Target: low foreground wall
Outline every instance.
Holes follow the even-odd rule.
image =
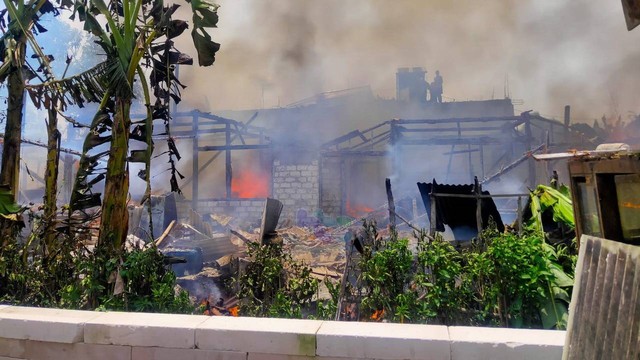
[[[367,323],[232,317],[213,317],[190,315],[80,311],[4,306],[0,305],[0,359],[172,359],[232,360],[273,359],[303,360],[308,359],[491,359],[561,359],[565,331],[554,331]]]

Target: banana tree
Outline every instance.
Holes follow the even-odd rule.
[[[54,3],[47,0],[31,0],[27,1],[3,0],[5,7],[0,13],[0,27],[5,31],[0,40],[0,52],[3,61],[0,67],[0,82],[7,81],[8,95],[8,102],[1,167],[0,168],[0,186],[13,195],[13,201],[17,200],[20,163],[20,151],[25,84],[24,74],[26,49],[29,41],[34,45],[32,31],[34,27],[39,31],[47,31],[38,23],[41,15],[48,13],[57,14],[60,7],[68,7],[68,1]]]
[[[145,170],[139,175],[147,181],[147,195],[149,194],[150,162],[153,146],[151,139],[153,120],[162,119],[168,131],[169,116],[168,105],[169,100],[180,101],[180,84],[172,71],[176,64],[192,64],[192,59],[174,48],[173,39],[181,34],[188,27],[185,21],[171,19],[180,5],[165,6],[162,0],[112,1],[106,4],[103,0],[76,1],[74,15],[78,14],[86,30],[95,35],[106,56],[105,74],[109,81],[83,147],[83,152],[70,203],[71,212],[84,211],[100,204],[100,195],[92,191],[93,185],[104,179],[105,185],[101,206],[101,222],[98,249],[113,255],[121,251],[127,234],[128,218],[129,162],[142,162],[146,164]],[[215,43],[205,29],[215,27],[217,22],[217,5],[200,0],[192,0],[193,24],[192,36],[198,53],[199,64],[204,67],[213,64],[219,45]],[[141,85],[148,116],[140,122],[132,122],[130,115],[134,97],[134,84],[137,80]],[[176,170],[173,164],[173,157],[180,157],[175,146],[170,140],[169,151],[172,174],[172,190],[177,190]],[[130,139],[148,143],[145,150],[129,151]],[[98,159],[108,156],[106,169],[100,168]],[[96,148],[103,144],[108,144],[110,149],[94,154]],[[148,82],[143,66],[151,68]],[[151,104],[151,94],[155,97],[155,103]]]

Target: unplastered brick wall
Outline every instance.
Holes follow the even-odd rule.
[[[285,163],[278,160],[274,160],[273,165],[273,197],[281,201],[284,206],[281,219],[290,219],[294,220],[296,212],[300,209],[304,209],[308,215],[313,216],[318,211],[319,195],[319,173],[318,160],[312,160],[307,163]]]
[[[61,359],[68,360],[83,359],[144,360],[202,359],[223,360],[269,360],[424,359],[442,360],[483,359],[505,360],[509,359],[546,360],[561,359],[565,335],[565,331],[511,329],[423,325],[258,318],[111,312],[97,312],[4,306],[0,305],[0,359]]]
[[[342,187],[341,176],[342,172],[340,158],[336,157],[326,157],[322,159],[321,174],[322,187],[320,203],[321,208],[325,215],[335,217],[341,215]]]

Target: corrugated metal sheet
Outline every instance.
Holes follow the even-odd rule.
[[[640,360],[640,247],[583,235],[581,241],[579,257],[576,272],[576,280],[572,298],[570,315],[564,350],[563,359],[612,359],[616,360],[627,359]]]

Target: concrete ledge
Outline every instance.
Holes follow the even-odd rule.
[[[258,360],[299,360],[432,359],[436,360],[489,359],[494,360],[518,359],[535,360],[561,359],[565,335],[564,331],[418,325],[254,318],[215,317],[163,314],[78,311],[5,306],[0,309],[0,359],[66,359],[167,360],[171,359]]]
[[[85,324],[84,343],[156,347],[177,348],[195,348],[195,328],[210,317],[206,316],[140,313],[107,312]]]
[[[316,355],[316,334],[322,323],[322,321],[277,319],[272,318],[224,317],[213,317],[200,325],[196,330],[196,344],[199,349],[206,349],[228,351],[244,351],[254,353],[296,355],[303,355],[312,356]]]
[[[451,343],[451,360],[474,359],[484,359],[503,360],[512,359],[561,359],[565,337],[565,331],[516,329],[472,327],[449,327],[449,332]]]
[[[323,323],[317,334],[317,355],[325,356],[374,359],[423,359],[427,358],[435,360],[450,358],[449,336],[446,326],[414,325],[379,323],[347,322],[334,322],[328,321]]]
[[[0,309],[0,338],[11,339],[19,339],[66,343],[83,342],[84,324],[100,315],[101,314],[96,312],[52,309],[45,308],[17,307],[10,306]]]
[[[19,358],[24,358],[25,354],[26,344],[26,340],[6,339],[0,338],[0,357]]]
[[[25,358],[32,360],[69,359],[115,360],[131,360],[131,348],[127,346],[119,346],[79,343],[69,344],[46,342],[32,341],[28,341],[27,346],[26,354]]]
[[[190,349],[163,348],[157,347],[133,347],[131,355],[132,360],[214,360],[246,360],[248,355],[244,352],[233,352],[206,350]]]

